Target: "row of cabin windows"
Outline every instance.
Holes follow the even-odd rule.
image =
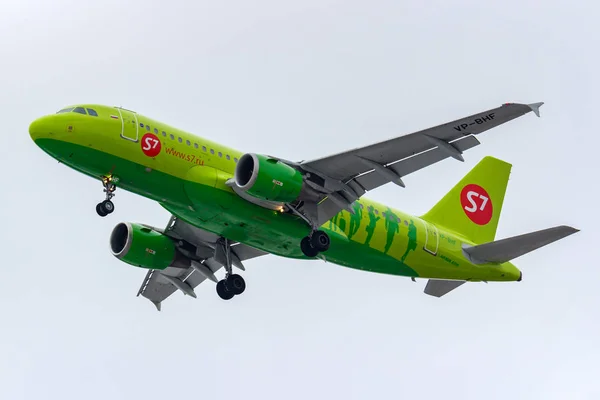
[[[395,222],[400,223],[404,222],[405,226],[409,224],[408,220],[403,221],[398,217],[394,215],[387,212],[382,212],[382,214],[386,219],[391,220],[395,220]],[[379,215],[379,210],[373,208],[375,207],[371,206],[367,207],[368,212],[374,212],[375,215]],[[360,209],[364,209],[364,204],[360,203],[359,204]]]
[[[96,117],[98,116],[98,114],[94,109],[81,107],[69,107],[71,108],[66,108],[61,110],[57,112],[57,114],[62,113],[72,112],[79,113],[84,115],[88,115]]]
[[[145,128],[149,132],[151,131],[151,127],[148,125],[140,122],[140,127]],[[154,128],[153,131],[156,135],[159,135],[159,130],[156,128]],[[174,134],[169,134],[170,140],[175,140]],[[167,133],[163,130],[161,133],[163,137],[167,137]],[[191,146],[192,144],[190,140],[186,140],[186,145]],[[202,151],[207,152],[208,150],[206,146],[202,146]],[[225,157],[227,160],[231,160],[231,156],[228,154],[226,154]],[[210,154],[215,155],[215,150],[210,148]],[[218,151],[218,157],[223,158],[223,153]],[[183,140],[180,136],[176,139],[181,143],[183,143]],[[193,143],[194,148],[199,149],[198,143]],[[238,161],[238,157],[234,157],[233,159],[236,164]]]
[[[66,108],[59,111],[57,113],[61,113],[74,112],[79,113],[84,115],[88,115],[97,117],[98,115],[94,109],[81,107],[69,107],[71,108]],[[140,128],[145,126],[148,133],[151,129],[150,126],[140,123]],[[207,153],[207,147],[202,145],[202,150]],[[168,136],[173,140],[175,140],[175,137],[172,133]],[[159,133],[158,129],[154,128],[154,132],[157,136]],[[227,160],[231,160],[230,155],[226,154],[225,157]],[[166,138],[167,133],[164,131],[162,131],[162,136]],[[218,157],[222,158],[223,156],[222,152],[218,152]],[[191,147],[191,142],[188,140],[186,140],[186,144]],[[178,140],[181,144],[184,140],[180,137],[178,137]],[[194,143],[194,146],[197,150],[200,146],[196,143]],[[210,153],[214,155],[215,153],[214,149],[210,149]],[[235,157],[233,159],[236,164],[239,160]]]

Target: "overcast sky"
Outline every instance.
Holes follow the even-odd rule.
[[[598,49],[598,5],[591,1],[427,1],[179,1],[81,1],[3,0],[0,4],[0,111],[3,127],[0,160],[2,173],[0,312],[0,399],[164,399],[168,398],[337,399],[407,398],[496,399],[591,399],[600,397],[598,340],[600,336],[598,242]],[[318,261],[303,262],[269,256],[247,262],[247,292],[227,303],[219,299],[211,282],[199,286],[196,299],[175,292],[159,314],[148,300],[135,297],[145,273],[112,257],[107,242],[113,226],[124,220],[164,227],[170,215],[155,202],[118,190],[114,215],[98,218],[94,207],[103,197],[101,184],[75,172],[46,156],[30,139],[27,126],[35,118],[73,103],[90,102],[121,106],[241,150],[272,154],[292,160],[310,159],[419,130],[511,102],[545,102],[540,120],[531,114],[478,136],[483,144],[465,154],[464,164],[450,159],[405,178],[406,190],[390,184],[367,196],[416,215],[425,212],[486,154],[514,164],[497,236],[501,238],[561,224],[579,227],[582,232],[515,261],[525,274],[522,283],[466,284],[441,300],[422,294],[425,281],[361,272]]]

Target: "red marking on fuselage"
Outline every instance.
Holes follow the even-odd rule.
[[[146,133],[141,140],[141,146],[143,153],[149,157],[156,157],[160,153],[161,149],[161,143],[157,136],[151,133]]]

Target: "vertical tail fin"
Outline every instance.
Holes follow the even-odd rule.
[[[429,222],[446,228],[459,234],[477,244],[486,243],[494,240],[501,212],[512,164],[489,156],[482,159],[470,172],[427,213],[421,217]]]

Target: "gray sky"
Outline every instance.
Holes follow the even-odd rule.
[[[384,396],[396,398],[525,399],[590,399],[599,397],[599,270],[593,251],[598,243],[597,159],[598,155],[598,6],[593,1],[506,1],[494,3],[476,1],[374,1],[239,1],[57,1],[5,0],[0,3],[0,104],[4,129],[0,155],[3,178],[0,299],[0,399],[82,398],[97,399],[231,398],[288,399],[323,398],[368,399]],[[93,209],[103,196],[101,185],[55,162],[35,146],[26,132],[30,121],[70,103],[95,102],[124,107],[244,151],[262,152],[296,160],[314,158],[436,125],[509,102],[544,102],[541,120],[531,114],[479,136],[483,144],[465,154],[465,164],[450,160],[405,178],[406,190],[390,185],[367,196],[414,214],[424,213],[486,154],[514,163],[497,237],[504,237],[561,224],[577,226],[583,232],[516,260],[525,275],[522,283],[465,285],[441,300],[422,294],[425,281],[361,272],[321,262],[294,261],[270,256],[247,262],[247,292],[227,303],[217,297],[213,283],[200,286],[197,300],[175,293],[157,314],[150,301],[134,297],[146,272],[115,260],[108,250],[109,231],[120,221],[142,222],[163,228],[170,216],[157,203],[118,190],[115,214],[101,220]]]

